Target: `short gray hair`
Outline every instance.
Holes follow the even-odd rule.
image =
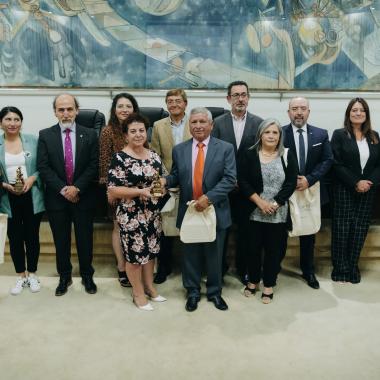
[[[279,132],[279,140],[278,144],[276,148],[279,154],[279,156],[282,156],[284,152],[283,137],[283,133],[282,128],[280,123],[277,119],[273,118],[268,118],[264,120],[263,120],[260,125],[259,124],[258,130],[256,135],[255,144],[248,149],[254,149],[258,152],[257,153],[261,150],[262,146],[261,140],[262,136],[265,131],[269,126],[274,125],[278,128]]]
[[[207,108],[203,107],[196,107],[190,110],[190,116],[196,114],[200,114],[207,115],[208,120],[211,122],[213,121],[213,118],[211,113]]]

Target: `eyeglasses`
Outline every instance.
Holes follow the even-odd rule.
[[[231,96],[233,99],[237,99],[242,98],[244,99],[248,97],[248,93],[243,92],[245,93],[237,93],[231,94]]]
[[[181,99],[169,99],[171,100],[167,100],[167,105],[171,105],[175,104],[177,105],[182,104],[183,100]]]

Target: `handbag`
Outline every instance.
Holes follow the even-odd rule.
[[[8,215],[3,213],[0,213],[0,264],[4,263],[4,256],[6,237],[7,233],[7,229]]]
[[[179,201],[179,193],[178,189],[169,189],[170,198],[169,199],[164,206],[161,211],[162,223],[162,229],[165,236],[179,236],[179,230],[176,226],[176,222],[177,218]]]
[[[213,205],[208,206],[206,209],[200,212],[196,211],[195,206],[195,200],[187,203],[188,207],[183,220],[180,231],[180,240],[185,243],[198,243],[213,242],[216,238],[216,218],[215,209]]]
[[[320,184],[319,181],[312,186],[302,191],[295,191],[289,199],[289,207],[292,224],[293,229],[287,233],[291,237],[315,234],[320,230],[321,224],[320,190]]]

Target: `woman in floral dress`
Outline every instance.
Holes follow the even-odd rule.
[[[162,302],[167,300],[158,294],[153,285],[154,260],[160,249],[161,223],[160,210],[167,197],[153,197],[151,193],[152,183],[156,176],[162,174],[162,166],[160,157],[148,148],[147,139],[148,122],[144,117],[138,114],[131,114],[123,124],[123,132],[126,137],[127,144],[122,151],[114,154],[110,165],[108,177],[108,194],[109,202],[117,201],[116,219],[119,225],[122,251],[126,260],[126,271],[132,286],[133,301],[138,308],[144,310],[153,310],[152,305],[147,301],[147,297],[156,302]]]

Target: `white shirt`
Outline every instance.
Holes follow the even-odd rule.
[[[187,119],[186,114],[182,120],[178,123],[176,123],[170,118],[171,127],[174,143],[174,145],[177,145],[183,141],[184,130],[186,123]]]
[[[305,164],[306,162],[308,150],[308,144],[307,131],[307,127],[306,123],[303,127],[299,128],[296,127],[292,124],[293,133],[294,137],[298,162],[299,164],[299,137],[300,133],[296,131],[299,131],[297,130],[301,129],[305,132],[302,133],[303,141],[304,139],[305,151]]]
[[[233,124],[234,133],[236,142],[237,149],[239,149],[239,145],[240,146],[243,134],[246,121],[247,111],[242,118],[240,118],[236,117],[233,113],[231,113]]]
[[[8,179],[8,183],[12,184],[16,183],[16,171],[20,166],[24,180],[26,180],[28,176],[27,173],[25,163],[25,152],[23,151],[17,154],[13,154],[5,152],[5,160],[6,172]]]
[[[364,168],[369,158],[370,152],[369,153],[369,148],[367,140],[365,138],[360,141],[356,140],[359,151],[361,168],[362,168],[362,174],[364,169]]]

